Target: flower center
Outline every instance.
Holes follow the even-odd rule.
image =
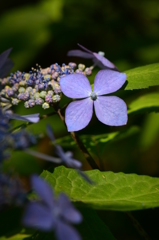
[[[94,92],[93,91],[90,95],[91,98],[94,102],[97,98],[97,94]]]

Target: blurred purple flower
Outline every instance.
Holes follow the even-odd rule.
[[[13,66],[13,63],[8,57],[12,49],[12,48],[9,49],[0,54],[0,78],[2,78],[6,76]]]
[[[53,143],[54,144],[57,156],[62,160],[62,164],[63,163],[68,167],[74,168],[76,169],[80,169],[82,167],[82,163],[81,162],[77,160],[72,158],[73,155],[72,152],[68,151],[69,152],[64,152],[61,146],[55,143],[55,139],[52,129],[50,125],[47,125],[46,129],[47,131],[47,133],[49,137]]]
[[[92,184],[94,183],[85,173],[81,171],[82,164],[81,162],[77,160],[72,157],[73,155],[73,153],[69,151],[68,152],[64,152],[61,146],[55,143],[55,138],[51,127],[48,123],[46,129],[48,135],[55,147],[56,151],[56,153],[61,160],[61,163],[65,164],[68,168],[69,167],[76,169],[76,170],[81,176],[86,181],[90,184]]]
[[[111,62],[106,58],[104,57],[105,53],[100,51],[101,52],[96,53],[91,51],[79,44],[77,45],[80,47],[85,51],[79,50],[70,50],[67,54],[67,56],[74,56],[88,59],[92,59],[95,65],[96,65],[100,68],[105,69],[111,69],[116,70],[118,71],[117,67]]]
[[[81,214],[77,211],[64,193],[59,194],[58,198],[55,197],[53,192],[50,186],[42,179],[35,175],[31,179],[31,183],[32,187],[41,199],[43,201],[31,202],[27,205],[22,221],[24,225],[28,227],[32,227],[40,230],[47,231],[54,230],[57,240],[79,240],[81,239],[78,233],[71,225],[72,223],[76,224],[81,222],[82,218]]]
[[[101,96],[103,95],[112,93],[116,91],[122,87],[126,80],[126,73],[120,73],[116,71],[108,70],[100,70],[95,77],[94,86],[92,92],[91,86],[87,78],[82,74],[74,74],[66,76],[60,79],[60,84],[62,92],[68,97],[77,99],[81,99],[83,100],[71,102],[66,109],[65,116],[65,121],[69,132],[73,131],[77,131],[82,129],[86,127],[89,123],[92,117],[93,113],[93,102],[94,104],[95,112],[98,120],[107,125],[114,126],[121,126],[127,124],[127,106],[123,100],[115,96]]]

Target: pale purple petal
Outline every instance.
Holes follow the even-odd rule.
[[[26,119],[30,122],[35,123],[39,122],[40,117],[39,119],[39,113],[35,113],[37,114],[25,115],[21,116]]]
[[[58,240],[81,240],[81,238],[78,232],[71,226],[67,224],[62,222],[63,221],[58,220],[57,225],[55,229],[55,233]]]
[[[98,95],[102,95],[111,93],[116,91],[122,87],[122,86],[125,82],[127,77],[125,73],[121,73],[116,71],[108,70],[101,70],[96,74],[95,78],[93,91]]]
[[[104,66],[110,68],[114,68],[112,69],[116,68],[116,66],[106,58],[105,57],[100,55],[100,54],[93,52],[94,57],[95,57],[94,61],[96,64],[97,66],[99,62],[99,67],[103,68]]]
[[[41,199],[51,208],[52,208],[54,203],[53,202],[53,191],[50,186],[45,180],[41,178],[36,175],[32,175],[31,178],[31,185],[32,187]]]
[[[70,50],[69,52],[68,50],[67,56],[72,56],[79,57],[83,58],[90,59],[92,58],[92,54],[84,52],[85,51],[77,50]]]
[[[70,158],[74,157],[73,156],[73,153],[71,151],[67,151],[66,153],[65,151],[65,156],[69,157]]]
[[[47,123],[46,130],[47,134],[51,141],[54,142],[55,140],[54,134],[52,129],[50,125],[48,124]]]
[[[94,102],[95,112],[98,119],[98,120],[107,125],[112,126],[121,126],[126,124],[127,122],[127,107],[124,101],[121,99],[115,96],[98,96],[97,100],[95,101]]]
[[[76,169],[80,169],[82,167],[82,163],[79,161],[75,159],[71,158],[65,157],[65,159],[63,159],[63,163],[67,165],[65,166]]]
[[[63,161],[59,158],[56,158],[42,153],[34,151],[35,150],[25,149],[24,150],[25,152],[31,155],[44,160],[56,163],[57,164],[59,164]]]
[[[7,115],[10,119],[14,119],[24,121],[32,122],[33,123],[37,123],[38,122],[40,118],[39,117],[39,113],[36,114],[26,115],[21,116],[16,114],[9,114],[11,113],[7,114]]]
[[[92,91],[91,86],[87,78],[82,74],[71,74],[61,78],[60,80],[60,84],[61,90],[67,97],[81,99],[79,98],[84,98],[89,96],[89,95]]]
[[[51,230],[53,223],[53,221],[51,213],[49,210],[40,204],[36,202],[31,202],[33,203],[29,203],[26,208],[25,211],[22,221],[23,225],[25,225],[27,227],[31,227],[36,228],[42,230]]]
[[[67,127],[67,128],[69,132],[74,131],[78,131],[86,127],[89,123],[92,117],[93,111],[93,101],[89,98],[81,100],[72,102],[71,102],[66,109],[65,116],[65,120]]]
[[[63,218],[69,222],[74,223],[80,223],[82,220],[82,216],[80,212],[75,209],[73,205],[68,198],[64,193],[59,194],[58,205],[61,210],[61,214]]]

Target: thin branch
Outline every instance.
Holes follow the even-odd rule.
[[[71,136],[76,143],[86,159],[92,168],[93,169],[98,169],[100,170],[98,166],[92,157],[87,150],[87,149],[82,142],[75,132],[70,132]],[[65,125],[66,127],[65,120],[65,119],[62,113],[61,114],[61,109],[57,106],[54,105],[54,108],[57,112],[60,118],[63,122]]]
[[[135,217],[133,216],[131,212],[128,212],[126,213],[128,217],[139,234],[144,240],[150,240],[150,238],[146,232],[142,227]]]

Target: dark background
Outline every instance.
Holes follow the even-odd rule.
[[[66,56],[67,51],[71,49],[77,48],[77,42],[96,52],[100,50],[105,52],[107,58],[114,62],[122,70],[159,61],[159,4],[157,0],[132,0],[82,0],[78,1],[72,0],[40,0],[28,1],[11,0],[4,1],[0,0],[0,51],[13,46],[13,50],[11,55],[15,64],[14,70],[18,70],[26,71],[37,62],[45,68],[52,63],[56,62],[61,63],[70,61]]]

